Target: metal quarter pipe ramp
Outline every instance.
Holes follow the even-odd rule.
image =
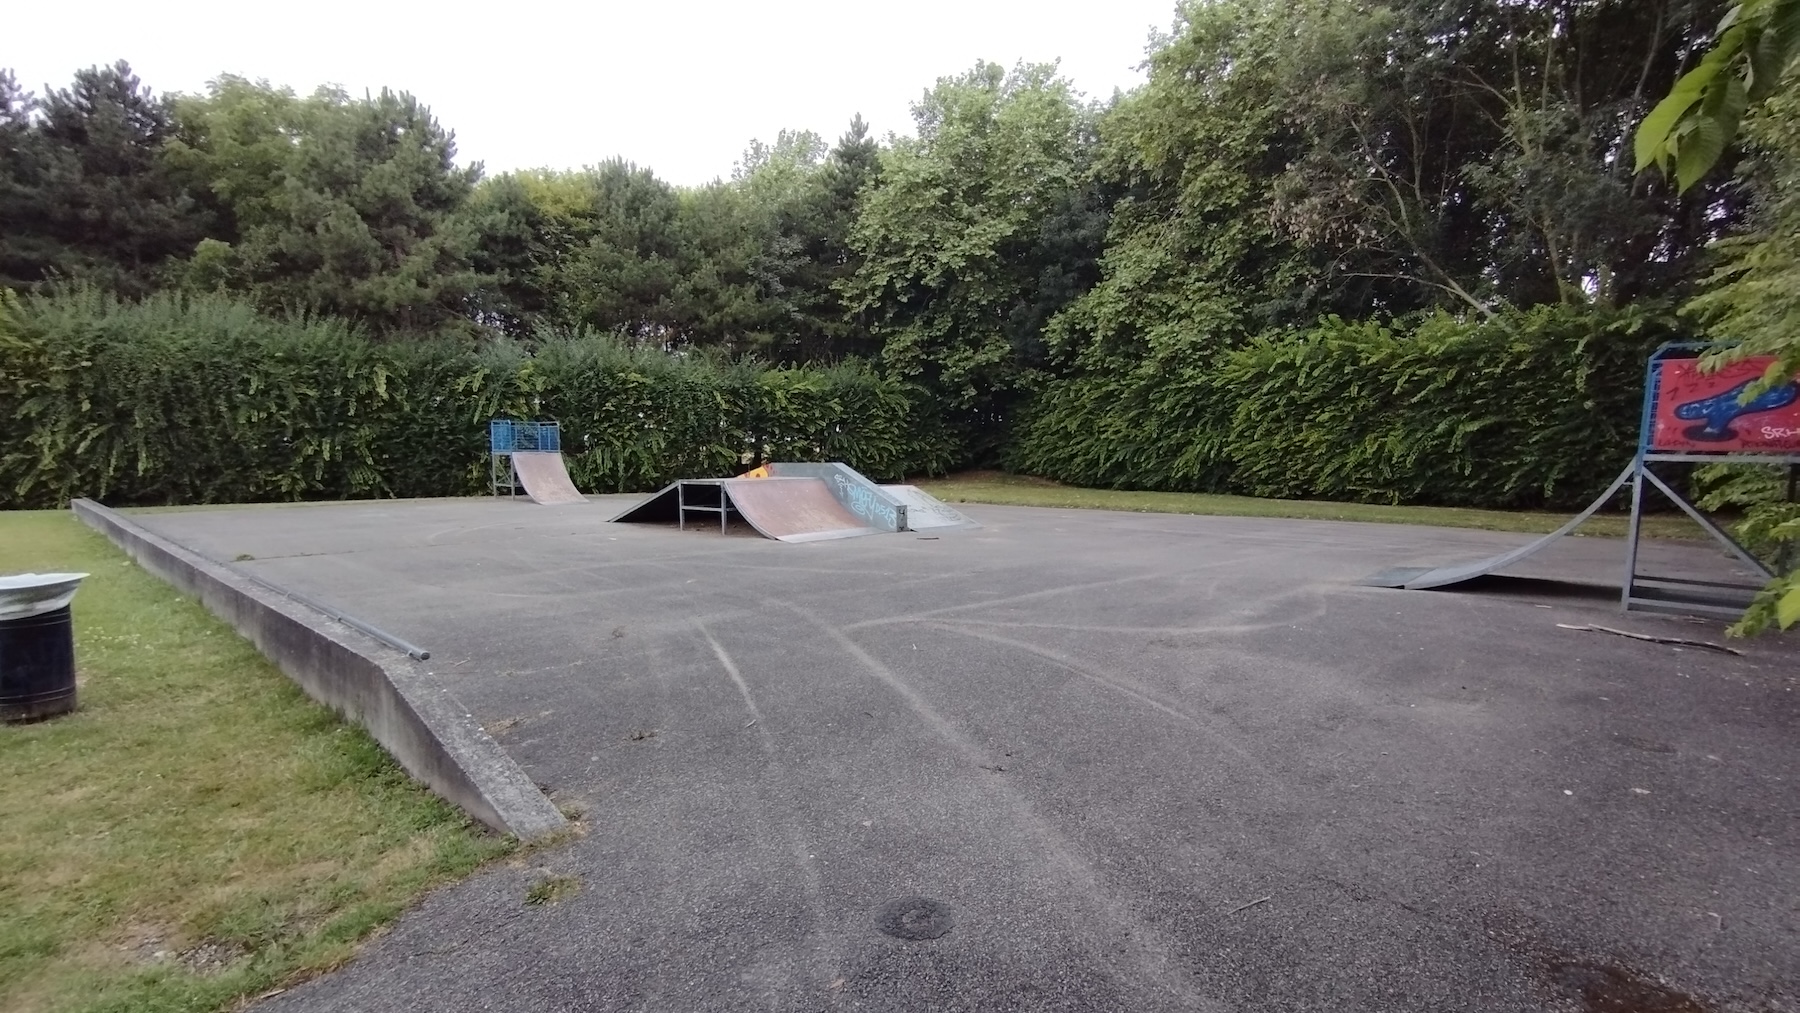
[[[510,455],[512,469],[520,485],[535,502],[545,505],[562,505],[585,502],[585,498],[573,484],[568,474],[561,452],[514,452]]]
[[[1578,515],[1553,532],[1524,545],[1497,555],[1473,561],[1430,567],[1402,566],[1389,568],[1357,582],[1362,585],[1408,589],[1428,589],[1460,583],[1497,572],[1538,552],[1578,528],[1610,501],[1632,477],[1635,470],[1634,466],[1628,468],[1592,503]]]
[[[1585,522],[1629,482],[1630,516],[1620,594],[1621,609],[1738,618],[1776,572],[1655,471],[1654,465],[1739,462],[1789,467],[1791,481],[1800,468],[1800,383],[1764,384],[1756,397],[1744,397],[1766,378],[1787,374],[1773,356],[1736,354],[1707,361],[1732,347],[1729,342],[1665,342],[1650,355],[1645,367],[1643,402],[1636,451],[1631,464],[1592,505],[1555,532],[1508,552],[1476,561],[1432,567],[1396,566],[1361,580],[1364,585],[1411,589],[1443,587],[1494,573],[1537,552]],[[1651,494],[1660,494],[1740,563],[1730,581],[1644,573],[1640,557],[1645,511]],[[1740,424],[1745,416],[1756,416],[1756,424]]]
[[[846,510],[821,478],[773,477],[760,478],[696,479],[677,481],[611,520],[628,523],[673,521],[684,528],[697,517],[716,518],[721,530],[725,530],[734,514],[766,537],[787,542],[803,542],[860,536],[880,532]]]

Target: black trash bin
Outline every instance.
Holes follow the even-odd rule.
[[[71,607],[66,606],[28,617],[0,621],[0,721],[9,722],[31,721],[63,714],[74,709],[76,702],[76,681]]]

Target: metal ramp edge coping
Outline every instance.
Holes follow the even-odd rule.
[[[859,518],[843,510],[823,479],[804,476],[772,476],[764,478],[681,479],[669,484],[647,499],[610,518],[609,522],[636,523],[673,521],[685,528],[688,513],[717,514],[721,531],[727,528],[731,516],[735,514],[763,536],[778,541],[797,543],[844,538],[880,533],[879,529],[864,525]],[[748,494],[790,483],[818,490],[823,500],[839,513],[837,526],[795,531],[779,531],[761,505],[752,505],[752,494],[733,498],[732,491],[737,488]],[[690,490],[700,495],[691,503],[688,498]]]

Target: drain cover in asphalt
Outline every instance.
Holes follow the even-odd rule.
[[[876,915],[876,926],[882,932],[893,937],[908,940],[926,940],[938,938],[950,932],[954,925],[950,907],[942,902],[918,896],[909,896],[888,901],[879,908]]]

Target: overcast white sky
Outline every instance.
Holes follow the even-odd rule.
[[[170,0],[157,4],[100,2],[20,4],[9,10],[0,59],[33,92],[66,85],[74,69],[124,58],[157,91],[197,91],[223,71],[306,91],[322,83],[341,84],[355,92],[387,86],[414,92],[456,133],[462,161],[481,160],[491,172],[535,166],[571,168],[619,155],[649,166],[671,182],[694,185],[727,174],[751,137],[771,140],[782,127],[813,129],[832,141],[859,110],[878,134],[912,131],[908,107],[937,77],[957,73],[981,58],[1007,64],[1060,59],[1063,71],[1084,93],[1103,98],[1143,80],[1138,70],[1151,29],[1168,30],[1176,0],[914,0],[875,4],[838,0],[792,0],[487,3],[314,0],[303,4]]]

